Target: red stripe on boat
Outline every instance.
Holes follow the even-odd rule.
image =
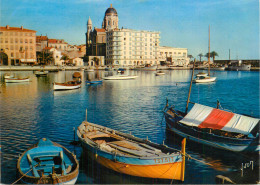
[[[228,123],[235,114],[230,112],[228,112],[221,110],[217,109],[213,109],[211,113],[208,116],[198,127],[201,128],[221,129]]]

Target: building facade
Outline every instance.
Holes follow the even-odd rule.
[[[5,53],[8,57],[8,63],[1,61],[1,65],[20,65],[35,64],[36,62],[36,31],[23,28],[23,26],[19,27],[9,27],[8,25],[5,27],[0,27],[0,48],[2,53]]]
[[[68,49],[68,45],[69,46],[67,42],[66,42],[62,39],[48,39],[48,47],[56,48],[56,49],[61,51],[65,51]]]
[[[86,43],[86,52],[87,56],[105,56],[106,54],[106,32],[109,30],[118,29],[118,16],[117,11],[112,7],[112,3],[110,7],[110,8],[107,9],[102,23],[102,28],[94,28],[93,30],[92,20],[91,22],[90,16],[87,22]]]
[[[188,49],[186,48],[177,48],[164,46],[160,46],[159,49],[159,56],[160,64],[164,65],[163,64],[175,66],[186,67],[189,63],[189,59],[187,55],[188,51]]]
[[[128,29],[116,29],[105,32],[107,33],[106,56],[106,60],[107,64],[123,66],[135,66],[148,64],[155,65],[159,64],[159,32],[145,31],[134,30]]]

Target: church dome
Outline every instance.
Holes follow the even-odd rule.
[[[110,8],[107,9],[105,13],[105,15],[112,14],[118,15],[117,14],[117,13],[116,9],[112,7],[112,3],[110,7]]]

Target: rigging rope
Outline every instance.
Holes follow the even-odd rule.
[[[34,169],[32,168],[35,167],[39,165],[41,163],[39,163],[34,166],[28,171],[17,180],[13,183],[10,185],[14,185],[15,184],[20,180],[27,174]]]

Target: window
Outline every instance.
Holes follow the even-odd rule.
[[[14,49],[13,45],[11,45],[10,48],[12,51]]]
[[[25,39],[25,43],[28,43],[28,41],[29,40]]]
[[[23,39],[20,39],[20,43],[23,43]]]
[[[11,53],[11,57],[14,57],[14,53],[12,51]]]
[[[0,41],[0,43],[3,43],[3,38],[1,38]]]
[[[32,43],[32,39],[30,39],[29,42]]]

